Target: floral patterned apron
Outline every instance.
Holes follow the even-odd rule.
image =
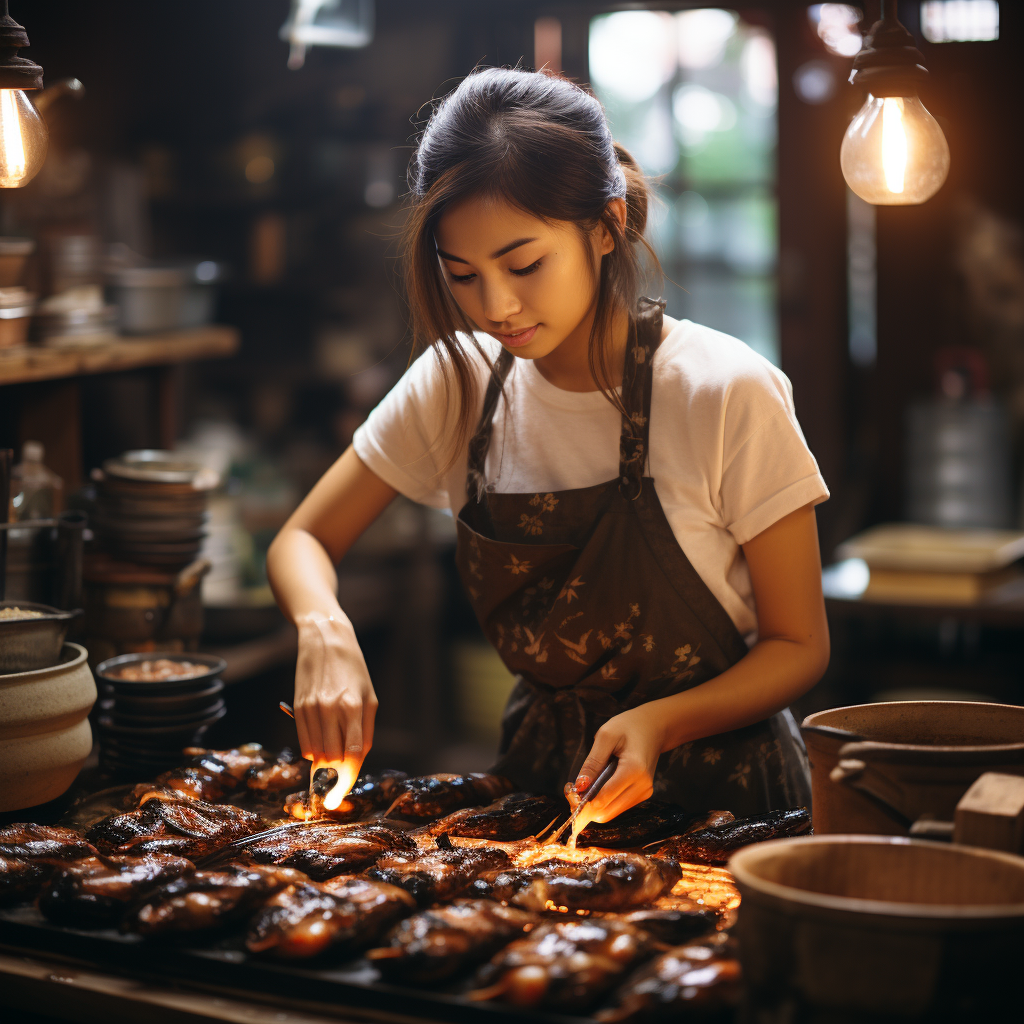
[[[468,501],[458,516],[457,566],[483,630],[517,680],[504,714],[499,759],[493,770],[510,778],[522,789],[561,795],[563,784],[575,779],[599,727],[615,714],[706,682],[740,660],[749,650],[730,617],[697,573],[676,540],[645,468],[647,462],[653,355],[661,341],[663,302],[641,299],[626,355],[622,387],[623,417],[618,478],[591,487],[546,493],[497,493],[484,479],[485,460],[502,387],[515,358],[503,349],[487,388],[481,419],[469,446]],[[657,768],[653,796],[694,810],[727,809],[740,816],[810,803],[807,755],[788,709],[761,723],[685,744],[662,755]]]

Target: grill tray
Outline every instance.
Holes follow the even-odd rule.
[[[33,907],[19,907],[0,910],[0,945],[71,957],[118,973],[207,986],[295,998],[297,1004],[304,1002],[327,1003],[340,1009],[366,1010],[384,1020],[438,1022],[454,1024],[521,1024],[525,1017],[537,1024],[593,1024],[593,1018],[514,1008],[498,1003],[474,1003],[464,997],[470,985],[465,981],[433,990],[383,983],[377,970],[363,958],[352,959],[334,967],[314,969],[252,957],[241,947],[239,935],[231,935],[205,946],[152,942],[111,929],[75,929],[51,924]]]

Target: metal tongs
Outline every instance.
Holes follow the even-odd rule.
[[[593,799],[613,775],[618,765],[618,759],[614,755],[609,758],[608,763],[584,792],[576,806],[568,818],[555,833],[545,841],[545,845],[553,844],[557,842],[569,827],[570,828],[579,815],[583,807]]]

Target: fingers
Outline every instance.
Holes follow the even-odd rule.
[[[371,695],[371,698],[365,701],[363,705],[362,726],[363,752],[364,757],[370,751],[373,742],[377,704],[376,698]]]
[[[323,746],[319,749],[323,757],[330,761],[339,761],[343,758],[345,745],[341,721],[332,704],[321,704],[318,709]]]
[[[626,810],[651,796],[653,791],[651,776],[641,764],[620,760],[619,766],[614,774],[592,801],[590,812],[594,820],[602,823],[610,821]]]
[[[295,718],[300,748],[303,757],[311,760],[323,751],[323,740],[318,703],[316,697],[323,673],[324,651],[322,640],[301,643],[296,670],[296,679],[294,705]]]
[[[599,729],[595,736],[594,744],[578,775],[575,788],[577,792],[583,793],[607,764],[610,757],[616,750],[619,740],[618,736],[603,731]],[[619,777],[622,770],[621,763],[609,784]]]
[[[363,753],[363,702],[350,698],[342,698],[342,712],[344,716],[344,752],[346,756],[361,757]]]
[[[627,810],[649,798],[654,791],[649,778],[645,775],[627,786],[594,815],[594,820],[604,823],[612,820]]]

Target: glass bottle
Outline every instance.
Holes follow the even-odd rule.
[[[13,467],[11,473],[11,503],[9,521],[53,518],[62,509],[63,480],[43,464],[44,446],[39,441],[25,441],[22,452],[22,462]]]

